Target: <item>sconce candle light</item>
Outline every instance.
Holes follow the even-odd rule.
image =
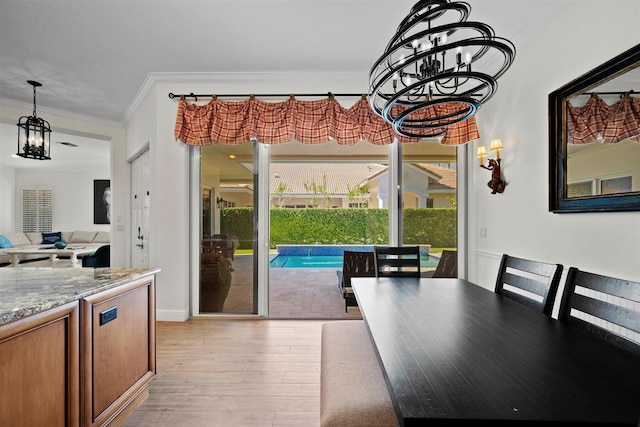
[[[476,157],[480,159],[480,166],[485,169],[492,171],[492,178],[487,184],[492,190],[492,194],[501,193],[505,190],[506,182],[502,179],[500,151],[503,147],[500,139],[492,139],[490,146],[490,152],[496,151],[496,159],[489,159],[488,166],[485,167],[484,160],[487,155],[486,146],[478,146]]]

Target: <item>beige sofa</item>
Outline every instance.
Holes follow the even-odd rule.
[[[110,243],[110,233],[103,231],[61,231],[61,240],[69,244],[86,246],[88,248],[97,248]],[[13,233],[1,234],[10,241],[14,248],[33,249],[44,247],[51,247],[54,243],[43,243],[43,233]],[[49,255],[31,254],[18,255],[22,261],[42,259],[46,259]],[[4,253],[2,248],[0,248],[0,265],[5,265],[11,262],[11,255]]]

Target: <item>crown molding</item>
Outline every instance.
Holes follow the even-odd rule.
[[[202,84],[249,84],[254,85],[267,83],[272,84],[290,84],[295,81],[294,85],[316,85],[320,82],[325,81],[332,85],[344,85],[359,88],[351,91],[367,93],[367,72],[307,72],[275,71],[273,72],[190,72],[186,73],[156,72],[149,73],[146,77],[125,113],[122,123],[126,125],[149,92],[157,83],[168,83],[183,84],[187,83]],[[339,92],[328,87],[327,91]]]

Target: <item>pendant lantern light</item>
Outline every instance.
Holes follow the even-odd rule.
[[[24,158],[40,160],[50,160],[50,135],[51,131],[49,123],[44,119],[37,117],[36,108],[36,88],[43,85],[38,82],[30,80],[26,82],[33,86],[33,112],[32,116],[21,116],[17,125],[19,130],[18,135],[18,150],[17,155]]]

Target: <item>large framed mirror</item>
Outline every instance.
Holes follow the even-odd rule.
[[[623,211],[640,211],[640,44],[601,65],[553,92],[549,96],[549,210],[555,213],[576,212]]]

